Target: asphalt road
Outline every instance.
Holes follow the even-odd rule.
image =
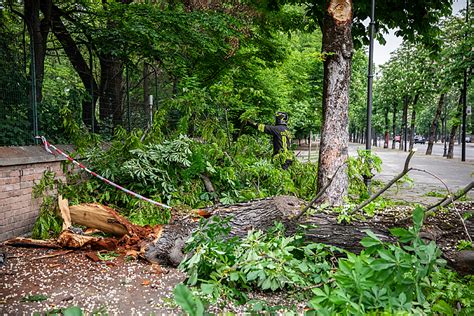
[[[433,146],[432,155],[435,156],[440,156],[442,157],[444,153],[444,143],[435,143]],[[466,143],[466,160],[474,160],[474,143]],[[456,143],[454,147],[454,157],[456,158],[460,158],[461,156],[461,146]],[[425,153],[427,148],[427,144],[415,144],[414,147],[418,149],[419,152],[424,154]],[[396,143],[396,147],[398,150],[399,143]],[[380,142],[379,145],[383,146],[383,142]],[[446,150],[447,152],[448,145],[447,143],[446,146]],[[389,145],[390,149],[391,147],[391,143]],[[364,146],[366,145],[361,145]]]
[[[425,197],[428,192],[446,193],[444,182],[451,192],[455,192],[474,180],[474,144],[467,144],[466,149],[466,161],[461,163],[460,154],[461,149],[459,145],[455,145],[454,158],[449,160],[443,157],[443,144],[434,144],[433,153],[430,157],[425,155],[427,145],[416,144],[417,151],[410,163],[411,167],[421,169],[433,174],[440,178],[442,182],[435,177],[425,172],[415,171],[410,172],[409,176],[414,182],[413,187],[405,187],[398,190],[391,190],[392,197],[407,200],[422,200],[428,203],[436,198]],[[386,183],[403,170],[404,164],[408,153],[397,149],[393,150],[380,147],[373,147],[372,151],[382,159],[382,169],[381,173],[376,175],[375,179],[379,179]],[[349,155],[357,155],[357,148],[365,149],[365,145],[361,144],[351,143],[349,147]],[[299,154],[300,159],[307,160],[308,152],[303,150]],[[311,156],[311,160],[317,161],[317,147]],[[469,198],[474,199],[474,192],[472,191],[468,194]]]

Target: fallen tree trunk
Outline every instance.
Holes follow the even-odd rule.
[[[289,235],[297,232],[303,224],[307,227],[304,232],[307,240],[336,246],[354,252],[362,251],[360,240],[366,236],[365,231],[371,229],[382,241],[397,242],[390,234],[389,229],[395,227],[409,227],[412,223],[412,211],[410,207],[397,207],[383,210],[372,217],[363,217],[363,213],[358,213],[347,223],[340,223],[336,212],[320,211],[310,215],[298,217],[306,203],[296,197],[284,196],[276,197],[225,206],[220,206],[197,213],[208,216],[230,217],[231,236],[245,237],[249,231],[258,229],[265,231],[273,226],[275,221],[283,222]],[[176,214],[168,226],[142,227],[131,223],[110,208],[92,204],[82,204],[72,208],[71,217],[73,224],[76,220],[75,209],[78,215],[88,213],[85,217],[94,221],[86,221],[84,225],[90,227],[101,227],[116,226],[115,230],[121,230],[125,233],[117,238],[90,237],[75,233],[71,228],[64,230],[56,240],[48,242],[17,238],[7,242],[8,245],[59,248],[84,248],[128,251],[132,249],[151,262],[176,266],[184,259],[183,248],[186,241],[198,227],[198,220],[188,215],[184,216]],[[468,240],[467,234],[474,235],[474,216],[467,219],[462,224],[459,214],[474,211],[474,202],[457,204],[455,211],[439,211],[426,218],[421,233],[423,238],[435,241],[442,251],[450,266],[461,273],[474,273],[474,251],[457,252],[456,247],[459,240]],[[95,212],[105,216],[94,216]]]
[[[294,219],[304,206],[304,201],[294,197],[284,196],[219,207],[208,211],[213,216],[231,216],[231,236],[237,236],[244,237],[248,231],[255,229],[265,230],[273,226],[274,221],[281,221],[287,228],[288,234],[294,234],[301,224],[311,227],[305,230],[306,240],[333,245],[354,252],[362,251],[360,240],[366,236],[364,230],[372,230],[382,241],[393,242],[397,240],[389,234],[389,229],[395,227],[409,227],[412,223],[411,215],[412,211],[410,207],[398,207],[384,210],[373,217],[356,216],[348,223],[338,223],[338,213],[332,212],[319,212],[310,216],[302,217],[297,223]],[[472,272],[472,267],[468,264],[474,259],[474,254],[467,252],[460,253],[455,249],[459,240],[468,240],[459,217],[453,212],[439,212],[426,218],[422,231],[423,238],[435,241],[441,249],[450,266],[461,272]],[[176,220],[170,225],[164,226],[160,237],[155,243],[149,244],[145,256],[152,261],[157,260],[162,264],[177,265],[185,258],[182,249],[185,242],[198,227],[197,221],[181,218]],[[474,234],[474,216],[464,221],[470,235]],[[473,212],[473,203],[465,205],[461,212]]]

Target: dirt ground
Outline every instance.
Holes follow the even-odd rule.
[[[0,245],[0,254],[6,254],[4,265],[0,264],[0,316],[7,315],[45,315],[53,310],[75,306],[79,307],[88,315],[183,315],[182,310],[174,304],[173,288],[185,279],[185,274],[173,268],[165,268],[150,264],[143,260],[125,260],[119,257],[110,263],[94,262],[87,257],[88,251],[75,250],[59,256],[44,258],[43,256],[52,255],[65,250],[30,248],[19,248]],[[296,309],[298,314],[303,314],[306,304],[288,296],[285,292],[266,293],[260,292],[249,293],[249,299],[263,301],[270,306],[285,306]],[[208,312],[220,315],[240,315],[247,314],[248,306],[242,306],[220,299],[216,304],[208,306]],[[40,302],[25,301],[25,299],[34,295],[43,295],[46,299]]]
[[[64,250],[29,248],[17,248],[6,246],[0,246],[0,253],[6,254],[6,261],[0,265],[0,315],[32,315],[35,311],[43,314],[54,309],[75,306],[81,307],[87,314],[104,315],[171,315],[180,313],[179,309],[173,304],[173,290],[175,285],[185,279],[183,274],[174,268],[162,268],[156,265],[152,265],[142,260],[125,260],[119,257],[108,263],[102,261],[94,262],[86,257],[86,251],[74,251],[56,257],[40,258]],[[32,302],[24,301],[27,297],[34,295],[44,295],[46,299],[39,302]]]

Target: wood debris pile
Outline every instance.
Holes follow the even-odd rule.
[[[136,225],[117,213],[114,209],[100,204],[88,203],[71,206],[68,205],[68,201],[59,197],[58,202],[61,216],[63,220],[63,229],[59,236],[55,239],[47,240],[39,240],[19,237],[7,241],[4,244],[14,246],[56,248],[103,250],[114,251],[135,257],[139,256],[143,257],[149,244],[154,242],[160,238],[162,226],[158,225],[153,227]],[[99,232],[115,236],[113,237],[101,237],[92,235]],[[73,227],[73,223],[77,225],[88,227],[84,231],[79,228]]]

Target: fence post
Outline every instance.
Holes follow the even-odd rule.
[[[32,91],[31,94],[32,110],[33,136],[34,142],[37,146],[39,140],[34,137],[38,135],[38,116],[37,107],[36,76],[35,53],[33,36],[30,36],[30,52],[31,58],[30,56],[31,64],[31,87]]]

